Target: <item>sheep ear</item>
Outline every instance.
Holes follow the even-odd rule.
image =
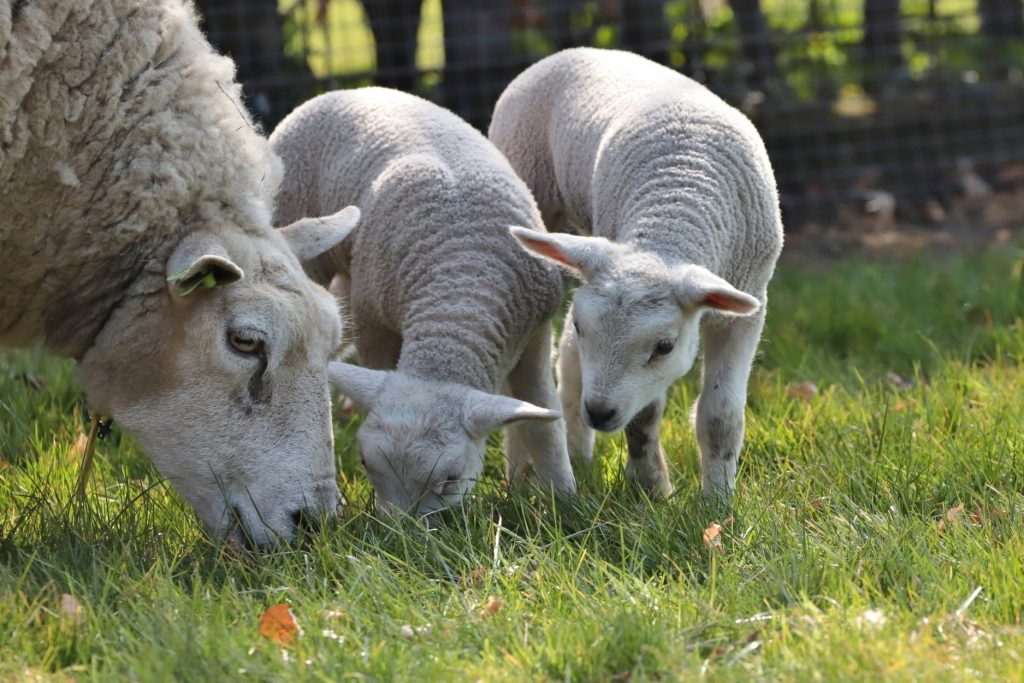
[[[463,423],[468,433],[475,439],[483,439],[498,428],[523,420],[548,422],[562,418],[561,413],[547,409],[513,398],[473,391],[467,399],[463,414]]]
[[[243,270],[229,258],[220,245],[197,235],[191,235],[182,240],[169,258],[166,267],[166,278],[170,292],[175,296],[184,297],[196,291],[234,282],[244,278]]]
[[[743,316],[751,315],[760,309],[759,299],[737,289],[723,279],[700,266],[690,266],[681,273],[676,288],[677,297],[681,306],[688,309],[707,309],[730,315]]]
[[[523,248],[532,254],[551,261],[566,270],[573,276],[585,281],[594,278],[612,259],[614,246],[605,238],[546,233],[512,225],[509,230]]]
[[[328,366],[328,375],[332,385],[351,399],[364,412],[369,411],[373,406],[390,372],[385,371],[368,369],[342,362],[331,362]]]
[[[291,250],[302,264],[312,260],[341,243],[360,222],[360,210],[354,206],[350,206],[334,214],[322,217],[303,218],[281,228],[280,232]]]

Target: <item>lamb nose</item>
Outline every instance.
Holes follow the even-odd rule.
[[[615,409],[604,404],[587,402],[586,409],[588,419],[592,427],[599,430],[605,428],[615,417],[616,413]]]

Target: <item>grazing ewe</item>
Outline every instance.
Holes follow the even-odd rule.
[[[691,368],[703,339],[703,385],[695,413],[704,494],[726,498],[733,492],[737,460],[742,443],[747,382],[764,320],[767,287],[781,249],[783,235],[774,176],[763,144],[750,121],[700,85],[667,68],[628,52],[582,48],[563,51],[538,62],[513,80],[497,103],[489,135],[534,193],[548,228],[573,227],[590,236],[514,232],[526,249],[563,266],[585,283],[577,292],[561,338],[558,371],[571,455],[588,463],[593,454],[593,428],[610,433],[626,428],[629,477],[650,492],[671,492],[659,431],[667,387]]]
[[[486,435],[504,425],[510,481],[529,474],[560,492],[574,492],[575,484],[565,444],[564,422],[560,418],[550,363],[550,319],[560,306],[563,291],[559,271],[525,254],[508,232],[511,224],[543,230],[539,213],[526,187],[487,140],[454,114],[417,97],[382,87],[325,94],[296,109],[274,132],[270,141],[286,168],[276,216],[283,222],[311,212],[330,212],[356,201],[364,213],[360,225],[339,248],[306,267],[323,284],[336,276],[362,367],[338,363],[330,371],[335,384],[369,414],[358,434],[363,462],[382,507],[428,512],[460,501],[481,473]],[[503,389],[516,398],[494,395]]]
[[[112,418],[131,434],[214,533],[262,545],[295,535],[296,526],[310,514],[333,513],[339,500],[333,456],[327,364],[341,339],[336,302],[304,274],[300,261],[338,244],[359,219],[355,208],[326,220],[302,221],[283,232],[272,229],[272,199],[281,169],[242,107],[230,60],[214,54],[198,29],[190,6],[180,0],[0,0],[0,343],[11,347],[42,343],[50,352],[78,360],[90,409]]]

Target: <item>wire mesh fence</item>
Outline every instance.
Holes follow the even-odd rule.
[[[637,52],[699,80],[747,114],[761,130],[777,173],[788,227],[833,219],[841,209],[913,221],[940,222],[957,198],[979,193],[1008,192],[1024,211],[1024,0],[489,0],[197,0],[211,41],[236,59],[251,107],[268,129],[302,100],[325,90],[375,83],[417,93],[448,107],[477,126],[486,127],[493,104],[508,82],[527,65],[556,50],[580,44],[622,48]]]

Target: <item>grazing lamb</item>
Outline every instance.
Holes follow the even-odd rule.
[[[559,271],[525,254],[508,232],[511,224],[543,231],[539,213],[526,187],[488,140],[455,115],[417,97],[382,87],[330,93],[313,99],[289,115],[271,135],[272,149],[283,158],[286,170],[277,208],[279,221],[288,221],[311,212],[330,212],[356,201],[363,211],[360,227],[338,248],[306,267],[323,284],[335,278],[351,323],[361,367],[336,362],[330,370],[333,383],[369,413],[358,434],[363,462],[382,506],[426,513],[461,500],[481,473],[486,435],[504,425],[510,481],[531,474],[562,493],[576,489],[559,414],[550,363],[551,337],[550,319],[559,308],[563,291]],[[494,394],[505,388],[514,398]]]
[[[339,498],[334,468],[327,364],[342,334],[335,300],[305,275],[300,262],[338,244],[359,219],[355,208],[324,220],[304,220],[284,231],[272,229],[272,199],[281,168],[243,110],[230,59],[215,55],[198,29],[190,6],[181,0],[0,0],[0,343],[10,347],[41,343],[51,352],[78,360],[89,407],[129,431],[214,533],[263,545],[279,537],[290,538],[309,513],[334,512]]]
[[[695,413],[704,494],[727,498],[734,489],[737,458],[742,444],[747,383],[764,320],[767,287],[781,249],[783,235],[774,176],[763,144],[750,121],[699,84],[667,68],[628,52],[582,48],[558,52],[527,69],[508,86],[496,105],[489,135],[534,193],[548,228],[571,226],[591,236],[514,231],[525,248],[564,267],[585,283],[577,292],[561,338],[558,374],[572,457],[590,462],[594,429],[610,432],[626,429],[629,478],[653,493],[672,491],[658,432],[668,386],[691,368],[703,339],[703,385]]]

